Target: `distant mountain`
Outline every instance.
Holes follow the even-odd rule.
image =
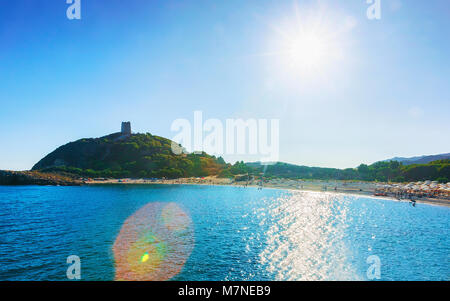
[[[403,157],[397,157],[390,159],[382,161],[382,162],[397,161],[403,163],[403,165],[422,164],[426,164],[434,161],[441,160],[450,159],[450,153],[445,153],[447,154],[430,155],[426,156],[419,156],[407,158]]]

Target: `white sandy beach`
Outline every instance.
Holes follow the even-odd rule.
[[[340,193],[371,196],[375,196],[375,193],[381,189],[383,195],[377,195],[376,198],[384,198],[397,201],[405,201],[409,203],[410,199],[405,197],[398,197],[391,188],[396,188],[398,184],[377,183],[373,182],[339,181],[303,180],[277,179],[273,179],[264,183],[262,188],[269,188],[302,191],[318,191],[334,193]],[[178,185],[187,184],[194,185],[227,186],[250,187],[261,187],[259,180],[242,181],[238,182],[226,178],[208,177],[202,178],[159,179],[90,179],[84,182],[89,185],[108,184],[150,184]],[[419,197],[414,196],[413,199],[420,203],[425,203],[437,205],[450,206],[450,199],[446,198],[442,196],[430,198],[425,196]]]

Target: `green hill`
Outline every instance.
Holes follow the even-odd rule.
[[[160,178],[164,177],[171,178],[217,175],[227,166],[223,159],[205,154],[186,154],[176,155],[171,151],[172,140],[149,134],[134,134],[130,136],[124,136],[120,133],[116,133],[99,138],[82,139],[60,147],[35,164],[32,170],[38,170],[47,172],[62,171],[90,177],[113,177],[118,178],[123,177]]]
[[[119,178],[131,177],[142,178],[160,178],[201,177],[215,175],[222,177],[230,177],[247,174],[257,177],[263,175],[267,178],[280,178],[303,179],[384,181],[401,182],[405,181],[436,180],[446,183],[450,178],[450,160],[439,160],[424,164],[418,164],[404,165],[400,162],[395,161],[385,162],[378,162],[371,165],[361,165],[357,168],[339,169],[301,166],[279,162],[266,166],[259,163],[251,163],[237,162],[233,165],[227,163],[220,157],[211,156],[205,153],[199,154],[194,153],[177,155],[172,152],[172,140],[149,134],[140,134],[124,135],[120,132],[99,138],[82,139],[60,147],[41,160],[33,167],[33,171],[54,172],[61,174],[73,174],[81,176]]]

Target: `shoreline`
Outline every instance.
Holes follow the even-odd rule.
[[[336,194],[344,194],[352,196],[364,196],[372,198],[389,200],[397,202],[412,202],[408,199],[399,199],[393,196],[374,196],[376,183],[359,182],[351,183],[349,184],[341,181],[340,186],[336,185],[336,190],[332,189],[328,191],[328,187],[334,186],[329,184],[337,184],[337,182],[330,183],[330,181],[311,180],[303,182],[306,184],[302,188],[287,184],[269,184],[262,187],[264,189],[277,189],[296,192],[302,191],[307,192],[322,192]],[[222,186],[259,188],[260,186],[250,182],[249,184],[226,181],[226,179],[209,178],[201,181],[195,181],[183,179],[169,180],[161,180],[153,181],[142,179],[119,179],[100,181],[89,181],[84,184],[93,186],[98,185],[186,185],[209,186]],[[440,206],[450,207],[450,200],[434,198],[415,198],[414,200],[418,203]],[[322,188],[327,187],[325,190]],[[342,184],[348,184],[343,186]]]
[[[53,186],[79,186],[83,185],[83,181],[80,180],[70,174],[45,173],[37,171],[16,171],[0,170],[0,186],[24,186],[28,185]]]
[[[32,171],[19,172],[13,171],[4,171],[0,170],[0,186],[27,186],[31,185],[48,186],[119,185],[150,185],[154,184],[165,185],[195,185],[218,186],[250,187],[259,188],[261,183],[257,180],[241,181],[236,181],[226,178],[219,178],[212,176],[201,178],[158,179],[134,179],[130,178],[118,179],[108,179],[104,178],[90,179],[85,179],[77,178],[70,174],[43,173]],[[360,196],[364,196],[390,200],[398,202],[410,202],[410,199],[400,199],[392,193],[388,193],[377,197],[375,193],[381,183],[357,181],[319,180],[302,180],[280,179],[273,179],[269,182],[264,183],[262,188],[267,189],[279,189],[289,191],[322,192]],[[441,206],[450,207],[450,199],[440,197],[432,198],[425,196],[420,197],[416,196],[411,197],[418,203],[422,203]]]

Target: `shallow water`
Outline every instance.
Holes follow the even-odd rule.
[[[375,255],[380,259],[380,280],[450,280],[450,208],[421,204],[415,208],[405,203],[367,197],[315,192],[290,192],[281,190],[231,187],[147,185],[113,185],[107,186],[65,187],[0,187],[0,280],[65,280],[68,266],[66,259],[70,254],[81,257],[81,276],[83,280],[113,280],[117,278],[115,264],[124,258],[127,264],[135,266],[135,260],[158,265],[160,261],[167,265],[174,261],[178,266],[170,269],[175,272],[171,280],[367,280],[367,271],[372,263],[367,263],[368,256]],[[121,254],[132,254],[120,257],[113,250],[114,243],[120,243],[119,234],[125,230],[126,220],[135,222],[137,217],[141,228],[151,240],[140,240],[138,247],[129,238],[120,248]],[[172,233],[165,230],[160,232],[156,242],[165,247],[156,261],[151,252],[139,253],[156,240],[148,231],[169,220],[169,230],[179,231],[177,216],[189,225],[189,231]],[[142,208],[151,208],[153,202],[162,213],[149,220]],[[170,203],[176,210],[163,211]],[[152,274],[153,267],[141,270]]]

